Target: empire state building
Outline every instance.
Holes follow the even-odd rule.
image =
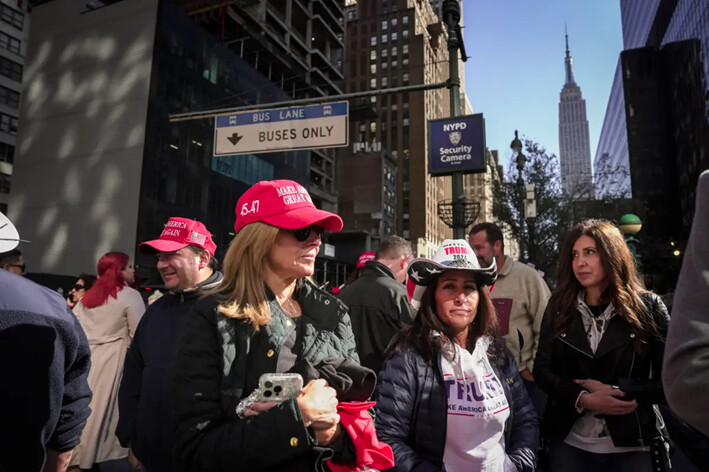
[[[568,44],[568,34],[566,34],[565,81],[560,94],[559,111],[559,141],[562,191],[575,200],[593,198],[593,182],[592,177],[589,129],[586,111],[586,103],[583,98],[581,90],[574,80],[571,57]]]

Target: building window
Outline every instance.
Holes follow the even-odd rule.
[[[24,14],[4,4],[0,4],[0,20],[17,28],[21,30],[23,29],[24,19]]]
[[[23,69],[21,65],[4,57],[0,57],[0,75],[2,75],[18,82],[22,82],[22,75]]]
[[[409,52],[409,48],[408,44],[404,44],[402,47],[402,54],[406,56]]]
[[[386,62],[384,62],[381,64],[382,70],[386,70],[388,66],[388,63]]]
[[[13,90],[0,86],[0,102],[9,106],[16,109],[19,107],[19,98],[20,94]]]
[[[381,41],[383,44],[388,42],[388,35],[386,34],[382,34]]]
[[[11,184],[10,182],[11,178],[9,175],[4,174],[0,174],[0,193],[4,193],[7,194],[10,192]]]
[[[391,24],[392,28],[396,28],[398,24],[398,20],[397,18],[393,18],[392,20],[391,18]]]
[[[373,121],[374,122],[370,122],[370,131],[372,134],[376,133],[377,125],[377,123]]]
[[[12,135],[16,135],[18,127],[18,119],[9,115],[0,113],[0,131],[2,131]]]
[[[372,74],[376,74],[377,70],[377,68],[376,64],[371,64],[370,67],[370,73]]]
[[[387,87],[388,85],[388,81],[387,77],[382,77],[381,79],[381,83],[382,87]]]
[[[377,52],[376,50],[372,50],[371,52],[370,50],[370,60],[376,60],[377,58]]]
[[[409,83],[409,73],[404,73],[402,77],[402,80],[404,85],[408,85]]]
[[[391,35],[391,39],[392,41],[396,41],[398,38],[398,33],[396,32],[392,32]]]
[[[388,24],[387,20],[383,20],[381,23],[381,29],[383,30],[387,30],[388,28]]]
[[[408,127],[409,125],[409,118],[404,118],[403,121],[403,125],[404,127]]]
[[[377,80],[376,78],[372,78],[371,80],[370,78],[370,88],[375,89],[377,88]]]
[[[356,10],[353,9],[348,11],[348,19],[351,20],[355,19],[356,17]]]
[[[408,58],[404,58],[402,61],[402,65],[404,66],[408,66],[409,62],[409,59]]]
[[[20,55],[20,51],[21,41],[13,37],[2,32],[0,32],[0,47],[16,54]]]
[[[13,165],[14,159],[14,151],[15,147],[9,144],[5,143],[0,143],[0,162],[6,162]]]
[[[402,24],[405,26],[409,24],[409,17],[406,15],[402,17]]]
[[[375,36],[371,36],[370,43],[371,46],[376,46],[377,44],[377,37]]]
[[[407,40],[409,36],[409,31],[406,29],[402,31],[402,38],[405,40]]]

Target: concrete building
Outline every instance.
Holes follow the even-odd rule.
[[[568,36],[566,34],[565,81],[560,95],[559,110],[559,141],[562,191],[575,200],[593,198],[593,182],[591,166],[589,130],[586,109],[586,104],[580,88],[575,81],[573,73],[572,60],[569,49]]]
[[[12,177],[16,151],[16,138],[18,131],[18,120],[23,78],[29,33],[29,16],[28,12],[29,2],[5,0],[0,0],[0,213],[8,213],[9,195],[13,186]]]
[[[170,2],[155,0],[126,0],[87,12],[84,0],[56,0],[36,7],[32,12],[33,28],[28,50],[17,149],[9,213],[23,237],[33,242],[22,246],[31,273],[74,274],[94,271],[97,259],[106,252],[117,249],[135,257],[139,275],[148,283],[160,283],[152,259],[137,253],[136,243],[158,236],[167,217],[176,215],[199,219],[212,231],[220,257],[227,248],[233,231],[234,207],[239,196],[252,184],[260,180],[287,178],[308,184],[310,176],[310,153],[301,151],[212,158],[213,122],[207,121],[169,123],[169,113],[199,109],[216,104],[242,105],[287,100],[289,96],[219,39],[203,29]]]
[[[341,157],[342,168],[338,185],[340,193],[340,210],[348,230],[360,229],[383,235],[395,233],[411,241],[416,255],[432,256],[444,238],[451,237],[452,231],[437,217],[437,202],[451,198],[451,177],[432,178],[428,174],[426,126],[428,120],[449,116],[448,90],[440,89],[425,92],[409,92],[375,97],[360,107],[363,113],[352,117],[351,124],[353,145]],[[347,45],[345,90],[350,93],[409,85],[442,82],[448,78],[446,39],[445,28],[428,3],[415,0],[360,0],[350,5],[347,14]]]

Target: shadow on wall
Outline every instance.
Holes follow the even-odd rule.
[[[43,5],[33,10],[31,38],[25,70],[16,161],[8,216],[14,221],[22,236],[32,242],[21,247],[30,268],[34,272],[73,274],[93,270],[99,257],[112,249],[134,254],[137,214],[153,47],[158,1],[124,2],[80,16],[82,1],[64,0]]]

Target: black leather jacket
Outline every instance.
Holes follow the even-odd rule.
[[[648,340],[648,345],[643,354],[639,354],[634,347],[635,334],[627,321],[619,316],[612,317],[595,353],[591,351],[580,313],[576,310],[567,328],[557,336],[553,335],[552,319],[554,315],[547,310],[542,323],[539,345],[535,361],[534,376],[541,389],[549,396],[542,423],[542,430],[549,438],[563,441],[580,415],[574,406],[582,389],[573,379],[594,379],[609,385],[619,385],[628,395],[628,399],[634,398],[639,402],[636,411],[627,415],[606,415],[605,420],[615,447],[649,446],[653,437],[657,436],[652,403],[665,403],[661,380],[661,370],[665,338],[670,316],[659,296],[648,292],[641,296],[658,329],[660,337]]]

